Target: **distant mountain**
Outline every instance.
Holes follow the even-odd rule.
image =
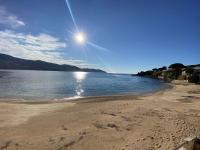
[[[68,65],[65,64],[63,65],[56,64],[43,61],[39,60],[30,60],[17,58],[9,55],[3,54],[0,53],[0,69],[8,69],[25,70],[37,70],[54,71],[77,71],[94,72],[105,72],[105,71],[98,69],[80,68],[76,66]]]

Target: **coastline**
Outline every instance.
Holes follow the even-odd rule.
[[[182,83],[171,83],[172,87],[164,90],[148,94],[136,96],[116,96],[94,97],[84,98],[80,100],[76,100],[60,102],[37,102],[33,103],[29,102],[0,102],[0,118],[1,122],[0,127],[0,149],[32,149],[36,150],[43,149],[54,149],[58,150],[65,149],[80,150],[84,149],[91,150],[95,149],[99,150],[106,149],[128,150],[135,149],[172,149],[183,142],[184,139],[189,136],[200,136],[200,129],[199,125],[200,121],[200,86],[198,85]]]
[[[96,101],[101,101],[103,99],[108,99],[109,102],[112,99],[116,100],[118,99],[120,100],[122,98],[134,98],[147,95],[155,94],[159,92],[162,92],[169,89],[173,88],[173,84],[169,83],[165,83],[166,85],[166,87],[149,92],[142,93],[136,94],[129,94],[111,95],[105,95],[95,96],[91,96],[77,97],[76,99],[76,96],[72,97],[63,98],[48,100],[42,100],[42,98],[35,100],[28,100],[20,98],[12,99],[14,98],[0,98],[0,103],[15,103],[20,104],[18,103],[25,104],[41,104],[58,103],[62,103],[69,102],[78,103],[84,101],[91,101],[89,102]]]

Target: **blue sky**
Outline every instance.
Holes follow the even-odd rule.
[[[23,58],[32,59],[40,59],[61,64],[64,63],[75,65],[82,67],[99,68],[103,69],[109,72],[132,73],[178,62],[186,64],[195,64],[199,63],[200,53],[200,0],[106,0],[69,0],[74,17],[79,30],[85,33],[88,41],[99,46],[99,47],[90,44],[80,45],[74,42],[73,35],[76,31],[65,0],[0,0],[0,53],[4,53]]]

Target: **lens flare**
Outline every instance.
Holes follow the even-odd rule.
[[[72,10],[70,5],[69,0],[64,1],[66,2],[68,9],[70,14],[75,27],[78,32],[78,27],[75,20]]]

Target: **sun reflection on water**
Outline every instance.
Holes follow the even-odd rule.
[[[78,97],[81,97],[82,93],[84,93],[84,91],[82,87],[81,82],[86,78],[87,74],[87,72],[74,72],[74,76],[76,80],[77,84],[78,83],[76,87],[76,93]]]
[[[82,80],[84,80],[86,78],[87,72],[74,72],[74,76],[77,81],[78,82],[82,82]]]

